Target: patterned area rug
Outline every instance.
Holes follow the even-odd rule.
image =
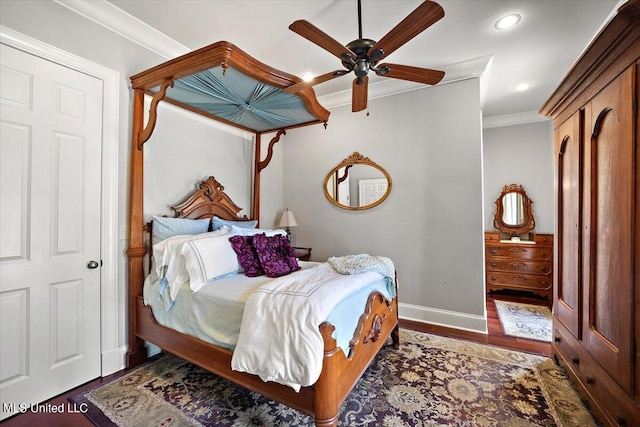
[[[411,426],[592,426],[596,424],[565,373],[548,358],[406,330],[401,330],[401,350],[386,346],[372,363],[341,408],[339,426],[381,426],[388,427]],[[314,426],[312,418],[246,390],[178,358],[167,355],[132,371],[112,382],[71,398],[76,402],[86,402],[93,409],[88,415],[98,426],[234,426]]]
[[[552,334],[552,315],[548,307],[537,305],[527,304],[498,300],[494,300],[499,318],[505,335],[547,342],[551,342]]]

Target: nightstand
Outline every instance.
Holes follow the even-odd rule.
[[[301,261],[310,261],[310,259],[312,248],[298,247],[294,247],[296,255],[297,258]]]

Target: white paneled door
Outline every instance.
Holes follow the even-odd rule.
[[[100,376],[100,254],[102,109],[103,81],[4,45],[0,45],[0,326],[0,397],[3,419],[30,404],[38,403],[73,387]]]

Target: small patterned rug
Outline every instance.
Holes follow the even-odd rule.
[[[339,419],[339,426],[376,426],[389,427],[412,426],[497,426],[592,426],[597,425],[564,371],[549,358],[473,343],[405,330],[401,330],[401,348],[395,351],[391,346],[386,346],[372,363],[342,406]],[[129,427],[182,426],[314,426],[312,418],[231,383],[176,357],[167,355],[125,374],[109,383],[71,398],[75,403],[87,403],[91,409],[88,415],[96,425]]]
[[[494,300],[499,318],[505,335],[534,340],[547,342],[551,342],[552,334],[552,315],[550,310],[545,306],[519,303],[507,301]]]

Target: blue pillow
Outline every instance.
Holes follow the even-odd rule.
[[[210,218],[196,219],[173,218],[154,216],[152,228],[154,245],[167,238],[177,235],[191,235],[205,233],[209,231]]]
[[[238,221],[224,220],[216,216],[214,216],[212,220],[212,231],[215,231],[219,229],[224,226],[230,227],[234,226],[244,228],[250,228],[248,229],[255,228],[257,225],[258,221],[256,220]]]

